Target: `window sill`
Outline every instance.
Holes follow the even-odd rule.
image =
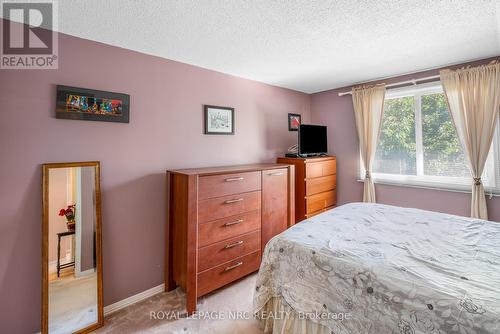
[[[399,181],[392,181],[388,180],[374,179],[374,183],[378,184],[403,187],[432,190],[462,193],[471,194],[471,190],[466,188],[468,187],[460,185],[451,186],[443,185],[416,183],[403,183]],[[496,192],[492,192],[485,188],[485,193],[486,197],[490,198],[495,197],[500,197],[500,193]],[[364,179],[357,179],[357,182],[364,183]]]

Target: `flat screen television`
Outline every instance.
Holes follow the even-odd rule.
[[[309,156],[327,154],[328,149],[327,146],[327,127],[325,126],[318,125],[300,124],[298,132],[298,151],[299,155],[311,155]]]

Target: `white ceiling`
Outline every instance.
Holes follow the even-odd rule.
[[[417,71],[470,60],[500,55],[500,0],[341,0],[335,1],[279,0],[174,0],[59,0],[59,31],[69,34],[267,83],[309,93],[340,87],[377,78]]]

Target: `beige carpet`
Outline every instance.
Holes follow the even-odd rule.
[[[95,273],[83,277],[77,278],[71,273],[49,281],[49,317],[48,321],[50,333],[57,334],[71,333],[78,329],[85,327],[97,321],[97,277]]]
[[[198,305],[198,318],[185,318],[185,300],[183,292],[179,289],[166,293],[162,293],[112,314],[105,319],[105,326],[95,332],[98,333],[141,333],[184,334],[188,333],[245,334],[262,333],[258,323],[252,316],[252,306],[253,290],[255,286],[255,274],[202,298]],[[209,316],[213,319],[204,319]]]

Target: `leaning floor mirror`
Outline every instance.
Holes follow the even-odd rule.
[[[43,165],[43,225],[42,274],[42,333],[86,333],[103,326],[102,277],[101,212],[100,193],[100,162],[82,162],[80,163],[56,163]]]

